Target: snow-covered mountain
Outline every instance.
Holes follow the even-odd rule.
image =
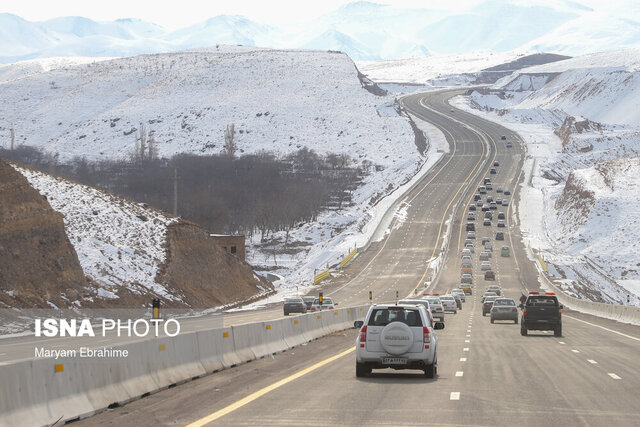
[[[5,101],[0,106],[0,144],[9,147],[9,123],[14,126],[17,143],[37,146],[59,155],[61,162],[79,155],[92,159],[127,158],[134,150],[136,133],[142,123],[153,134],[160,156],[169,156],[179,153],[211,154],[222,152],[224,127],[235,123],[238,154],[265,151],[285,155],[306,147],[320,153],[347,154],[353,166],[366,165],[370,173],[352,195],[353,207],[324,214],[317,224],[308,224],[290,235],[289,242],[298,240],[304,243],[304,250],[275,260],[278,270],[271,270],[286,277],[294,271],[298,276],[289,283],[302,284],[311,279],[314,268],[334,263],[356,243],[363,245],[368,237],[361,232],[371,220],[380,198],[416,175],[427,159],[416,147],[415,136],[408,118],[398,113],[393,96],[375,96],[364,88],[354,64],[346,54],[312,51],[285,51],[232,46],[118,59],[75,65],[45,65],[40,73],[34,65],[25,73],[21,63],[8,65],[0,71],[5,80],[0,86],[0,97]],[[250,251],[248,258],[253,265],[267,265],[274,262],[274,256]],[[336,227],[344,231],[340,235],[333,233]]]
[[[500,80],[491,89],[475,91],[471,96],[456,100],[458,106],[472,110],[519,132],[527,143],[528,158],[524,168],[526,172],[518,211],[526,244],[543,254],[553,276],[559,279],[566,291],[589,299],[625,303],[630,293],[632,302],[640,300],[640,246],[640,207],[637,196],[640,188],[639,168],[640,149],[640,48],[582,56],[524,69]]]
[[[61,17],[42,22],[30,22],[10,14],[0,14],[0,62],[12,62],[40,57],[61,56],[128,56],[147,53],[167,52],[225,44],[293,49],[304,48],[326,50],[341,50],[357,60],[386,60],[434,54],[458,54],[476,51],[543,51],[573,55],[640,46],[640,9],[634,0],[620,0],[604,3],[582,0],[577,2],[538,0],[528,1],[478,0],[463,8],[454,4],[448,9],[441,4],[438,9],[420,8],[406,8],[364,1],[350,3],[311,21],[275,26],[253,21],[245,17],[224,15],[208,18],[199,23],[174,31],[169,31],[155,24],[135,19],[121,19],[111,22],[98,22],[82,17]]]

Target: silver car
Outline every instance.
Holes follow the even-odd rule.
[[[432,317],[440,321],[444,321],[445,315],[444,308],[442,303],[439,297],[432,296],[424,297],[428,301],[431,311]]]
[[[446,312],[451,312],[455,314],[457,314],[458,307],[454,297],[451,295],[445,295],[440,297],[441,300],[444,308],[445,313]]]
[[[431,308],[428,301],[424,299],[419,299],[415,298],[417,299],[406,299],[398,301],[399,306],[400,305],[411,305],[411,304],[424,306],[426,310],[431,323],[433,323],[433,316],[431,310]]]
[[[491,263],[488,261],[482,261],[481,266],[481,271],[484,271],[491,270]]]
[[[466,296],[463,290],[459,288],[455,288],[457,289],[452,289],[450,293],[454,295],[459,295],[460,298],[462,302],[466,302]]]
[[[489,297],[493,296],[498,297],[498,296],[495,292],[489,291],[488,291],[483,294],[481,302],[485,303],[484,302],[487,297]]]
[[[494,323],[495,320],[513,320],[515,324],[518,324],[518,318],[519,314],[514,300],[510,298],[497,298],[493,303],[492,307],[490,311],[491,323]]]

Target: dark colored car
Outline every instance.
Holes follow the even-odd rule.
[[[476,201],[481,200],[482,196],[479,194],[475,194],[474,197],[474,201]]]
[[[495,168],[491,168],[490,170],[490,174],[497,174],[497,170]]]
[[[476,209],[477,209],[475,205],[470,205],[469,208],[470,211],[476,211]]]
[[[459,295],[451,294],[454,298],[455,299],[458,310],[462,310],[462,301]]]
[[[562,337],[562,315],[561,311],[564,307],[559,303],[554,293],[547,293],[543,295],[536,292],[530,292],[524,305],[519,305],[523,309],[521,319],[521,335],[526,336],[529,330],[553,330],[556,337]]]
[[[495,238],[495,240],[504,240],[504,233],[502,232],[497,232]]]
[[[291,297],[289,298],[285,298],[283,307],[284,311],[284,315],[287,316],[291,313],[307,313],[307,307],[302,297]]]
[[[466,231],[475,231],[475,223],[471,222],[468,222],[466,226]]]
[[[494,167],[498,167],[499,166],[499,162],[498,161],[494,161],[493,165]]]
[[[484,299],[482,307],[482,312],[483,316],[486,316],[486,314],[490,313],[492,307],[495,300],[499,298],[498,296],[488,296]]]
[[[501,138],[501,140],[506,140],[506,136],[504,135],[502,135]]]
[[[317,297],[311,296],[302,296],[303,300],[306,306],[307,310],[311,308],[311,306],[316,298]]]
[[[505,219],[505,215],[504,212],[499,212],[498,215],[497,219],[498,217],[499,221],[500,219],[504,220]]]
[[[511,194],[510,190],[506,189],[505,189],[503,193],[503,194],[507,195],[511,195]]]
[[[485,272],[484,279],[486,280],[490,280],[495,281],[495,273],[491,270],[489,270]]]

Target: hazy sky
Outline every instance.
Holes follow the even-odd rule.
[[[16,0],[12,2],[7,0],[0,7],[0,12],[12,13],[30,21],[41,21],[62,16],[82,16],[98,21],[109,21],[121,18],[137,18],[156,23],[170,29],[174,29],[206,20],[211,17],[223,14],[239,14],[259,22],[271,24],[279,24],[304,22],[331,11],[349,2],[344,0],[323,0],[319,1],[307,0],[226,0],[222,1],[184,0],[169,2],[158,1],[118,0],[103,1],[99,0]],[[415,7],[455,9],[479,2],[476,0],[383,0],[375,2],[402,7]]]
[[[98,21],[110,21],[120,18],[137,18],[156,23],[168,29],[175,29],[203,21],[216,15],[227,14],[243,15],[257,22],[276,25],[305,22],[350,2],[349,0],[208,0],[182,0],[170,2],[139,0],[3,0],[0,11],[14,14],[30,21],[41,21],[62,16],[82,16]],[[601,11],[628,14],[637,18],[640,13],[640,0],[494,0],[527,5],[533,3],[562,8],[573,3],[583,4]],[[485,0],[375,0],[373,1],[399,7],[413,7],[443,9],[453,12],[466,9]]]

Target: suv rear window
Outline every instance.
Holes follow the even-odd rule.
[[[385,326],[391,322],[398,321],[406,324],[412,327],[418,327],[423,326],[421,317],[419,311],[415,309],[395,308],[378,308],[373,310],[369,319],[368,326]]]
[[[501,299],[497,299],[494,301],[494,305],[514,306],[515,306],[515,302],[513,300]]]
[[[527,307],[528,306],[557,306],[558,304],[557,299],[554,297],[538,296],[540,297],[534,296],[529,296],[529,297],[526,302]]]

